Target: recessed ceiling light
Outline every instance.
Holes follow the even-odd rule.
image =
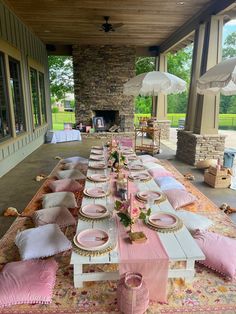
[[[184,1],[180,1],[175,4],[179,5],[184,5],[186,3]]]

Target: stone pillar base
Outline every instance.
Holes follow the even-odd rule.
[[[177,145],[176,158],[187,163],[191,165],[196,165],[197,162],[201,160],[211,159],[215,159],[219,158],[223,164],[223,159],[225,143],[225,136],[217,134],[204,135],[194,134],[190,131],[179,130],[177,134]]]
[[[159,127],[160,127],[161,131],[161,140],[169,140],[170,134],[170,129],[171,121],[169,120],[158,120],[154,123]]]

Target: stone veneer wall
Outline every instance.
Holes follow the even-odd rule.
[[[119,122],[122,131],[133,131],[134,121],[134,97],[123,95],[123,84],[135,75],[135,49],[131,47],[121,46],[111,46],[107,45],[103,46],[83,46],[73,45],[73,52],[74,80],[76,123],[81,122],[86,125],[92,125],[92,120],[95,110],[119,110]]]
[[[169,120],[158,120],[157,122],[157,126],[159,126],[161,130],[161,139],[164,140],[169,140],[170,134],[170,129],[171,121]]]
[[[177,134],[177,147],[176,158],[185,162],[192,165],[196,165],[197,161],[208,159],[215,159],[220,158],[221,162],[223,162],[224,149],[225,145],[225,136],[217,134],[213,135],[204,135],[194,134],[189,131],[179,130]]]

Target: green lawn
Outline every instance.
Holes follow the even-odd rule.
[[[53,125],[53,129],[56,130],[63,130],[64,126],[63,124],[64,122],[68,122],[75,123],[75,113],[73,112],[60,112],[58,113],[52,113]],[[236,130],[236,114],[220,114],[219,117],[219,128],[222,129],[227,129]],[[171,120],[171,126],[174,127],[178,127],[178,122],[180,118],[185,118],[185,114],[180,114],[176,113],[178,114],[169,114],[167,115],[169,120]],[[135,114],[135,117],[134,122],[136,126],[138,123],[138,117],[142,116],[145,117],[150,117],[150,114]]]

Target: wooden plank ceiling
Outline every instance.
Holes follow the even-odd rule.
[[[163,42],[182,25],[194,16],[198,12],[206,7],[213,0],[184,0],[182,1],[174,0],[76,0],[7,0],[6,2],[10,7],[23,22],[30,27],[43,42],[47,44],[57,44],[62,45],[79,44],[83,45],[87,44],[98,45],[110,44],[115,45],[133,45],[139,47],[148,47],[161,44]],[[110,16],[109,23],[113,24],[120,23],[124,24],[114,32],[110,32],[106,33],[99,30],[104,22],[103,16]]]

